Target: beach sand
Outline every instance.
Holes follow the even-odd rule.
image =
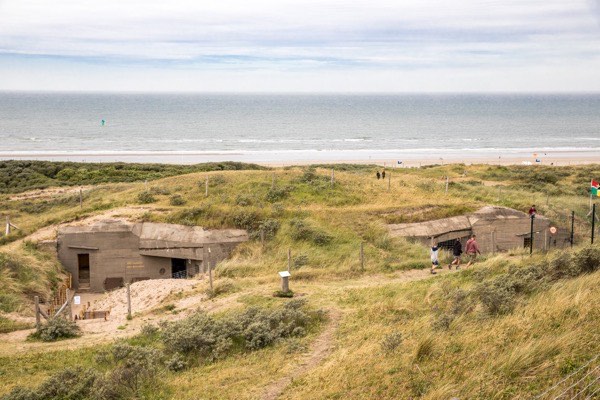
[[[466,164],[525,165],[533,164],[565,166],[570,165],[600,163],[600,151],[593,149],[471,149],[458,150],[437,149],[426,149],[422,150],[307,150],[290,150],[277,152],[273,151],[215,152],[190,151],[186,152],[103,152],[43,153],[0,152],[0,160],[33,160],[91,162],[167,163],[168,164],[192,164],[208,162],[234,161],[273,166],[350,163],[355,164],[374,164],[391,167],[418,167],[424,165],[465,163]]]

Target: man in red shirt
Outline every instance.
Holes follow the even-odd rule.
[[[467,268],[476,261],[477,254],[481,254],[476,240],[476,236],[477,235],[473,234],[470,239],[466,242],[465,251],[469,260],[465,268]]]
[[[528,212],[529,216],[531,217],[531,216],[536,214],[537,212],[537,211],[535,207],[535,205],[532,205]]]

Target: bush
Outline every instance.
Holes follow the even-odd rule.
[[[142,204],[148,204],[156,202],[156,198],[148,191],[144,191],[144,192],[139,193],[137,197],[138,202]]]
[[[333,238],[328,234],[322,231],[316,229],[307,224],[305,221],[298,219],[294,219],[290,222],[291,228],[291,235],[292,239],[297,240],[301,240],[313,242],[315,244],[320,246],[329,244]]]
[[[284,199],[289,195],[290,189],[291,188],[285,187],[280,188],[278,187],[271,187],[268,191],[265,198],[268,202],[272,203],[283,200]]]
[[[174,372],[178,372],[183,370],[187,368],[187,363],[184,359],[179,353],[175,353],[172,358],[167,361],[166,364],[167,369]]]
[[[257,212],[253,211],[242,210],[233,215],[233,223],[236,228],[245,229],[251,232],[258,230],[261,222],[260,216]]]
[[[149,189],[149,193],[155,195],[168,195],[171,193],[169,189],[154,186]]]
[[[158,370],[158,366],[162,364],[163,355],[159,350],[151,348],[131,345],[123,343],[117,343],[110,349],[100,353],[97,357],[97,361],[112,368],[112,369],[103,380],[99,382],[99,391],[103,392],[105,398],[110,398],[133,397],[140,392],[141,388],[157,374]]]
[[[236,205],[241,206],[248,206],[252,205],[252,200],[250,196],[245,194],[239,194],[236,196],[235,203]]]
[[[35,340],[40,340],[46,342],[50,342],[64,339],[77,337],[80,336],[80,328],[73,322],[59,317],[51,319],[47,324],[42,325],[33,333],[29,337]]]
[[[381,347],[383,351],[389,353],[395,351],[402,343],[403,338],[401,332],[394,332],[385,336],[381,343]]]
[[[264,232],[265,239],[272,239],[276,234],[280,228],[280,224],[278,220],[270,218],[260,221],[257,230],[251,233],[251,238],[256,239],[261,239],[261,232]]]
[[[253,351],[267,346],[283,338],[301,336],[305,335],[308,327],[317,317],[317,313],[310,313],[304,310],[304,302],[291,300],[283,308],[272,310],[268,309],[250,308],[243,312],[220,319],[216,319],[200,311],[181,321],[162,324],[161,337],[167,351],[184,355],[193,354],[211,361],[225,356],[235,349]]]
[[[171,196],[169,201],[171,206],[180,206],[186,204],[186,202],[184,198],[180,195],[178,194],[174,194],[176,195]]]
[[[308,264],[309,262],[309,257],[305,254],[301,254],[294,258],[294,262],[293,263],[295,268],[300,268],[303,266]]]

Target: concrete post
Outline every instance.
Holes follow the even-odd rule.
[[[282,292],[285,293],[289,292],[289,277],[287,276],[283,277],[282,278]]]

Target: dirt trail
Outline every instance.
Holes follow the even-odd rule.
[[[122,338],[130,337],[138,333],[144,324],[159,321],[174,321],[182,319],[199,308],[210,313],[230,309],[239,305],[239,298],[245,295],[269,296],[270,291],[264,287],[256,287],[250,290],[212,299],[208,298],[205,292],[207,285],[205,280],[180,281],[168,282],[174,280],[167,280],[166,288],[153,292],[151,298],[143,299],[138,305],[140,313],[132,321],[127,321],[123,295],[119,296],[113,292],[108,294],[102,299],[98,298],[95,309],[99,309],[105,306],[113,306],[109,321],[98,319],[78,322],[84,334],[79,338],[50,343],[26,342],[28,334],[33,330],[23,330],[0,335],[0,356],[8,356],[30,352],[83,348],[106,343]],[[340,318],[341,312],[332,305],[326,308],[330,313],[329,323],[313,344],[310,351],[293,370],[292,373],[269,386],[265,395],[269,399],[277,398],[290,383],[292,378],[304,374],[319,364],[328,354]],[[317,292],[323,290],[331,294],[350,289],[357,289],[416,281],[456,272],[445,269],[438,270],[438,275],[431,275],[428,269],[397,272],[392,275],[372,275],[349,280],[323,283],[313,288]],[[178,291],[182,291],[182,298],[176,298],[169,302],[174,305],[176,312],[153,312],[154,308],[162,306],[167,296]],[[144,281],[134,284],[140,287],[140,294],[146,293],[142,288],[152,291],[156,281]]]
[[[305,354],[299,362],[289,374],[270,384],[266,389],[262,398],[264,400],[274,400],[280,397],[285,390],[292,382],[294,377],[302,376],[319,365],[330,353],[332,349],[335,335],[341,318],[341,312],[337,309],[330,309],[329,320],[325,328],[313,343],[309,352]]]

